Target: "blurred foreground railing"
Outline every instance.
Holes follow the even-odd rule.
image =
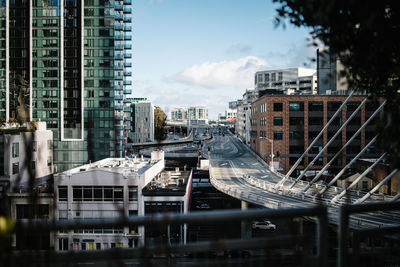
[[[155,263],[150,259],[162,255],[170,263],[176,258],[186,258],[194,266],[202,265],[201,258],[211,252],[263,250],[268,257],[261,259],[263,263],[268,263],[271,259],[268,253],[271,249],[294,248],[299,261],[295,262],[294,266],[330,266],[334,264],[341,266],[363,266],[369,258],[364,258],[360,251],[361,239],[377,236],[381,237],[386,235],[399,236],[400,228],[398,224],[375,228],[367,227],[349,231],[349,216],[356,213],[362,213],[382,211],[386,212],[391,211],[397,212],[400,208],[400,202],[346,205],[340,207],[339,220],[339,227],[337,232],[328,226],[327,208],[322,206],[316,206],[308,208],[265,209],[231,210],[200,212],[194,212],[186,214],[170,213],[141,216],[100,219],[60,220],[22,220],[15,223],[13,230],[8,237],[0,234],[0,254],[1,266],[75,266],[75,264],[91,264],[112,262],[113,266],[125,266],[127,260],[146,266],[160,265],[160,262]],[[190,224],[228,225],[234,222],[260,220],[266,218],[272,220],[285,219],[292,220],[312,218],[316,218],[316,227],[314,231],[285,232],[262,237],[244,238],[220,238],[207,241],[172,244],[166,239],[161,239],[155,246],[145,246],[134,248],[120,248],[101,250],[88,250],[84,251],[72,250],[63,252],[51,251],[17,251],[5,246],[3,241],[11,237],[11,234],[21,232],[68,231],[91,228],[112,228],[146,226],[157,227],[165,232],[169,225]],[[396,243],[382,246],[370,257],[389,255],[382,261],[398,264],[399,255],[393,254],[399,246],[400,241]],[[337,242],[332,243],[332,235]]]
[[[305,217],[313,217],[317,219],[316,234],[289,233],[264,237],[240,239],[232,238],[172,245],[165,239],[155,246],[147,246],[135,248],[122,248],[102,250],[78,251],[57,252],[53,251],[10,251],[6,254],[4,249],[1,254],[2,261],[7,263],[7,266],[26,266],[55,265],[71,263],[100,262],[112,260],[116,262],[126,259],[138,259],[144,266],[151,266],[151,262],[144,260],[155,255],[164,255],[169,258],[178,255],[182,256],[190,254],[195,255],[202,252],[221,251],[261,249],[265,251],[271,248],[312,246],[308,248],[307,265],[318,266],[327,266],[327,211],[325,207],[316,206],[309,208],[303,208],[272,210],[263,209],[198,212],[194,212],[187,214],[166,213],[143,216],[99,219],[64,220],[60,221],[52,220],[23,220],[15,223],[13,232],[69,231],[90,228],[111,228],[144,226],[159,227],[159,229],[167,229],[168,225],[191,224],[229,224],[233,222],[248,221],[266,219],[291,219]],[[195,259],[192,264],[197,264]],[[29,264],[23,264],[28,260]]]

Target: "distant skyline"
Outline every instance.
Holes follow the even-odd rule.
[[[308,46],[309,32],[305,29],[299,29],[287,24],[286,30],[281,27],[275,28],[273,21],[276,15],[276,6],[271,1],[259,0],[248,1],[242,0],[187,0],[183,1],[173,0],[138,0],[134,2],[133,25],[133,97],[146,97],[155,105],[160,106],[170,117],[170,111],[176,107],[188,107],[194,105],[208,106],[210,119],[215,119],[228,108],[228,102],[242,98],[245,88],[254,87],[254,73],[259,70],[292,67],[307,67],[316,68],[309,58],[315,58],[316,49]]]

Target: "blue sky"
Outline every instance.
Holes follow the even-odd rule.
[[[188,107],[192,105],[204,105],[208,107],[210,119],[216,119],[218,113],[223,113],[231,100],[240,99],[245,89],[253,86],[254,80],[253,76],[255,71],[269,69],[289,67],[303,67],[305,62],[314,67],[308,59],[315,56],[315,49],[307,45],[308,31],[288,26],[285,30],[281,27],[275,28],[273,22],[276,7],[271,1],[261,0],[135,0],[133,6],[133,97],[148,97],[154,104],[162,107],[168,114],[173,107]]]

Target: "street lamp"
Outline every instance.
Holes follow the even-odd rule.
[[[270,170],[273,171],[274,171],[273,158],[274,160],[273,147],[273,140],[265,137],[259,137],[260,139],[264,139],[269,141],[271,144],[271,155]]]

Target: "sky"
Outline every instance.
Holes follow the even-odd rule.
[[[286,30],[282,26],[275,27],[273,21],[276,15],[276,5],[269,0],[137,0],[133,2],[133,97],[147,97],[153,104],[162,108],[168,116],[173,108],[200,105],[209,107],[209,119],[216,119],[219,113],[223,114],[228,107],[228,101],[241,99],[245,89],[254,87],[254,75],[255,71],[291,67],[316,67],[310,60],[316,53],[315,48],[310,46],[308,30],[287,25]]]

